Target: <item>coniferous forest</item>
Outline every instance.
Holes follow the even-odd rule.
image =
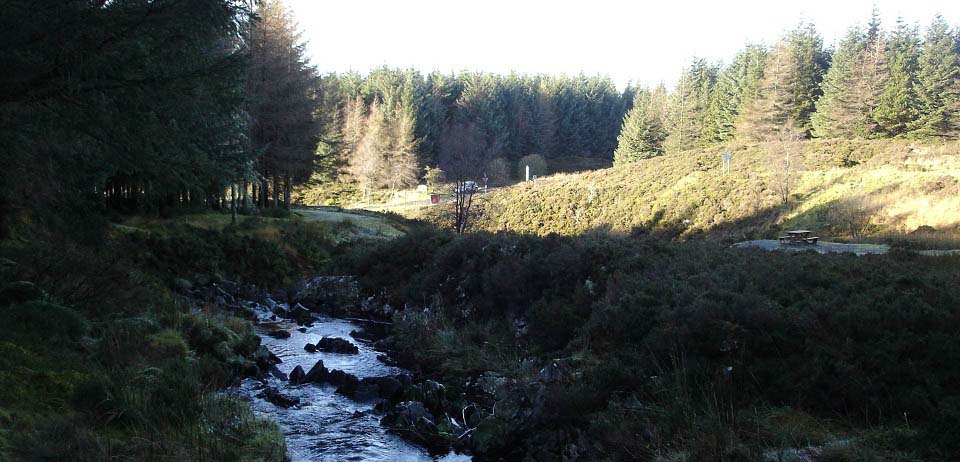
[[[432,70],[383,65],[361,73],[319,67],[326,43],[308,43],[292,7],[281,0],[6,0],[0,12],[0,461],[275,461],[346,460],[605,461],[954,461],[960,452],[960,25],[938,15],[923,24],[882,22],[876,9],[829,44],[813,23],[799,22],[769,43],[749,43],[718,62],[693,57],[675,82],[620,86],[606,75]],[[404,215],[342,206],[370,203],[418,187],[431,198]],[[800,227],[822,235],[820,244],[793,246],[776,238]],[[643,43],[622,59],[644,67]],[[735,151],[736,166],[720,166],[720,155]]]

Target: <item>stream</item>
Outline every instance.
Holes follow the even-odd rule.
[[[266,384],[276,388],[285,396],[299,398],[300,404],[286,409],[275,405],[257,396],[264,387],[261,381],[254,379],[244,379],[236,392],[250,400],[254,412],[277,423],[285,434],[288,454],[292,462],[337,461],[471,461],[469,456],[451,454],[439,459],[434,458],[425,450],[388,431],[379,424],[380,416],[370,412],[376,402],[359,402],[335,393],[336,387],[332,385],[305,384],[292,386],[286,381],[270,376]],[[298,364],[308,371],[320,359],[330,369],[340,369],[359,378],[401,374],[406,370],[386,365],[377,359],[378,352],[369,344],[352,338],[349,333],[354,330],[361,331],[365,328],[357,322],[315,315],[314,324],[301,332],[296,324],[286,322],[280,325],[292,335],[286,339],[273,338],[260,331],[265,346],[284,362],[276,366],[287,376]],[[349,341],[359,347],[359,354],[353,355],[321,352],[311,353],[304,350],[304,344],[317,342],[322,337],[338,337]]]

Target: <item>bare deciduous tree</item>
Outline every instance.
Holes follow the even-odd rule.
[[[787,120],[775,131],[766,137],[768,153],[775,186],[783,204],[787,206],[794,183],[799,162],[799,143],[804,137],[803,131],[791,120]]]
[[[482,174],[482,169],[487,163],[490,152],[488,143],[483,135],[475,125],[458,123],[450,126],[447,133],[440,146],[440,166],[445,173],[447,180],[452,183],[454,201],[453,214],[453,220],[454,229],[459,235],[466,230],[471,214],[475,189],[468,186],[468,182],[475,182]]]

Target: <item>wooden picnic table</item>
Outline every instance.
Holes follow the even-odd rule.
[[[801,244],[808,245],[816,245],[820,237],[816,236],[811,236],[812,232],[808,230],[794,230],[786,232],[786,235],[780,237],[779,240],[780,244],[795,245]]]

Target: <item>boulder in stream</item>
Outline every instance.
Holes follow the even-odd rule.
[[[285,339],[290,338],[291,335],[289,331],[278,329],[278,330],[269,331],[267,335],[279,339]]]
[[[277,406],[287,408],[297,405],[300,401],[299,398],[286,396],[282,394],[274,387],[267,387],[259,394],[256,396],[263,398],[269,402]]]
[[[344,354],[358,354],[359,350],[357,346],[348,341],[341,338],[333,337],[324,337],[317,341],[316,346],[318,350],[326,352]]]
[[[324,383],[326,379],[329,374],[329,370],[324,366],[323,360],[318,360],[315,364],[306,374],[303,379],[301,383],[311,382],[312,383]]]
[[[298,303],[292,308],[287,312],[287,316],[299,323],[309,323],[312,319],[312,312],[308,309],[302,305]]]
[[[306,374],[302,366],[298,365],[293,370],[289,375],[289,383],[292,385],[298,385],[304,382]]]
[[[348,395],[353,399],[361,401],[368,401],[382,399],[395,404],[400,399],[403,388],[403,386],[397,378],[388,376],[382,377],[366,377],[360,380],[356,389],[352,394]]]
[[[315,353],[318,351],[317,346],[311,343],[307,343],[304,347],[304,350],[310,353]]]

